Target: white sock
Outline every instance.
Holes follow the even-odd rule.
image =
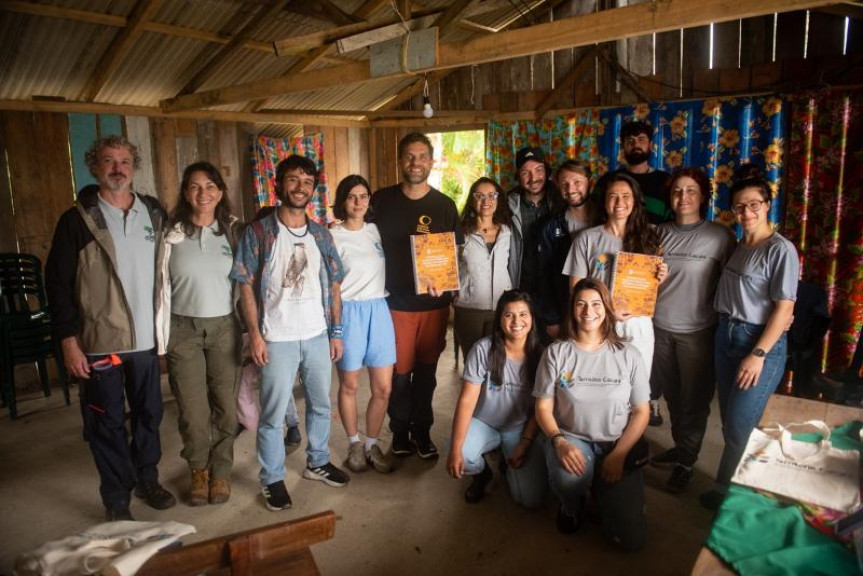
[[[365,453],[369,453],[372,446],[374,446],[377,442],[377,438],[375,438],[367,437],[365,441]]]
[[[360,438],[358,434],[354,434],[356,435],[349,436],[349,440],[350,444],[352,444],[360,441]]]

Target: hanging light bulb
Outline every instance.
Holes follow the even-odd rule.
[[[429,119],[433,117],[434,113],[430,100],[428,83],[426,75],[424,82],[423,93],[423,106],[422,113],[425,118]]]

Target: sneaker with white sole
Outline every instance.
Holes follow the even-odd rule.
[[[319,480],[332,487],[343,487],[351,480],[347,474],[329,462],[321,466],[314,467],[308,466],[303,473],[304,478],[312,480]]]
[[[348,453],[348,457],[345,464],[349,470],[359,473],[365,471],[368,466],[363,443],[359,441],[350,443]]]
[[[378,444],[373,444],[366,456],[367,461],[378,473],[390,473],[393,469],[393,464],[391,456],[382,451]]]
[[[649,425],[654,427],[663,425],[664,420],[661,413],[660,403],[659,400],[649,400],[650,408]]]
[[[262,494],[267,508],[272,511],[278,511],[291,508],[292,502],[285,485],[284,481],[280,480],[262,487]]]

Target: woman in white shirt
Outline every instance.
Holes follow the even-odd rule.
[[[510,274],[511,241],[510,210],[499,184],[490,178],[482,177],[473,183],[461,219],[465,241],[459,252],[459,273],[460,287],[458,297],[455,303],[454,332],[464,357],[479,339],[492,333],[497,302],[503,292],[514,286]]]
[[[378,444],[378,437],[385,417],[392,385],[393,369],[396,360],[395,337],[391,316],[386,302],[384,253],[379,232],[375,224],[370,222],[370,186],[361,175],[349,175],[338,184],[333,214],[342,221],[329,228],[346,272],[341,287],[344,353],[337,365],[340,384],[338,402],[341,419],[350,443],[346,466],[354,472],[362,472],[370,465],[379,472],[386,473],[392,471],[392,462],[389,454],[383,453]],[[371,388],[371,395],[366,412],[366,441],[360,441],[358,426],[357,393],[360,372],[363,366],[367,366]]]
[[[237,425],[236,404],[240,366],[240,335],[235,313],[232,284],[229,275],[233,262],[233,253],[240,230],[239,221],[231,215],[226,185],[217,169],[211,163],[199,162],[186,167],[183,175],[180,194],[170,227],[163,238],[165,254],[156,312],[159,354],[167,354],[170,387],[177,401],[179,430],[183,441],[182,457],[189,463],[191,483],[187,501],[190,505],[219,504],[228,500],[231,492],[230,475],[233,462],[233,446]]]

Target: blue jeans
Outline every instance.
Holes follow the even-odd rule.
[[[785,332],[765,357],[764,366],[757,384],[745,390],[741,389],[735,382],[740,364],[752,351],[765,326],[739,321],[721,315],[717,328],[715,340],[715,364],[719,405],[725,445],[717,473],[716,482],[720,490],[727,488],[745,449],[750,434],[759,421],[769,398],[777,387],[784,372],[787,352],[787,338]]]
[[[523,427],[519,426],[508,429],[499,429],[492,427],[477,419],[472,417],[462,448],[462,454],[465,460],[464,471],[466,475],[478,475],[486,465],[483,455],[500,447],[505,458],[510,458],[521,440]],[[527,508],[538,508],[544,504],[547,484],[547,475],[543,453],[535,440],[527,454],[520,468],[507,467],[506,476],[512,498],[519,504]]]
[[[645,539],[646,527],[643,474],[641,469],[625,471],[620,481],[612,483],[604,482],[598,472],[601,468],[604,453],[602,445],[565,434],[565,440],[580,450],[587,462],[585,474],[580,475],[572,474],[563,467],[551,442],[542,438],[551,489],[557,496],[566,514],[575,518],[579,515],[583,501],[589,491],[593,492],[600,510],[603,529],[607,538],[624,551],[635,551],[641,549]]]
[[[285,452],[283,436],[283,427],[297,371],[301,372],[306,403],[307,465],[311,467],[321,466],[329,462],[328,442],[331,423],[331,407],[329,394],[332,376],[328,336],[325,332],[308,340],[281,342],[267,342],[269,361],[261,370],[261,387],[260,394],[261,412],[257,434],[258,459],[262,467],[259,476],[262,486],[285,479]]]

